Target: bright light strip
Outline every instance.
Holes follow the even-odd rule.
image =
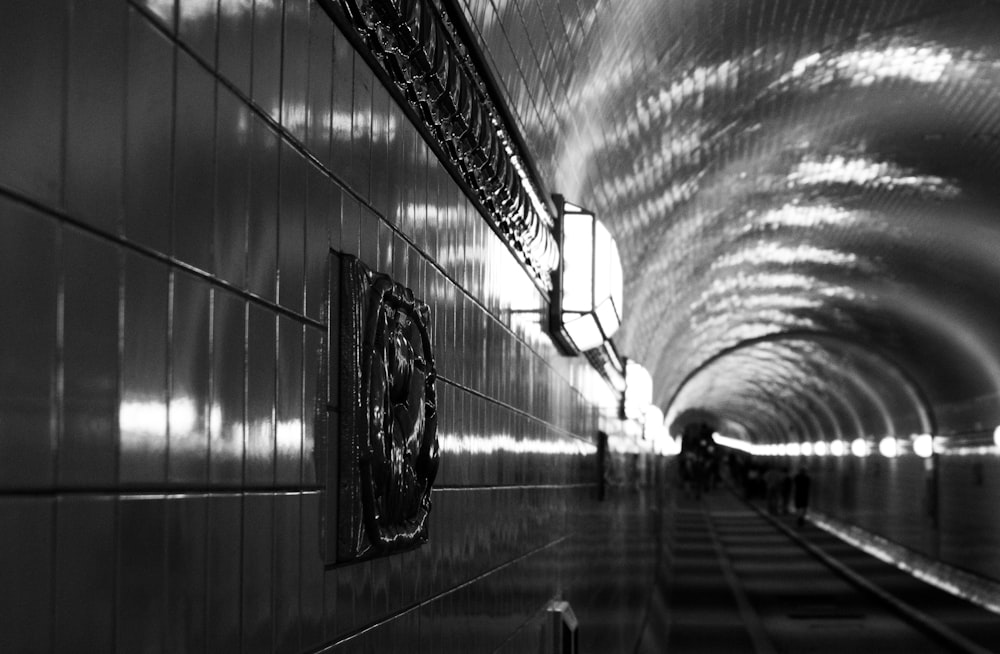
[[[870,47],[847,52],[826,58],[820,53],[814,53],[795,62],[791,70],[780,79],[778,84],[787,83],[804,76],[813,70],[814,87],[831,82],[835,79],[848,79],[852,86],[868,87],[883,79],[906,79],[917,83],[932,84],[940,81],[949,68],[958,63],[950,51],[922,46],[908,46],[899,45],[879,49]]]
[[[713,433],[712,438],[715,443],[720,446],[738,450],[752,455],[759,454],[756,447],[745,441],[721,435],[717,433]]]
[[[1000,583],[968,573],[898,545],[884,538],[817,512],[810,512],[810,519],[814,524],[844,541],[889,564],[915,577],[949,593],[972,602],[994,613],[1000,613]]]
[[[508,435],[474,436],[462,436],[454,434],[439,434],[439,444],[441,451],[454,454],[462,453],[481,454],[507,453],[516,454],[577,455],[587,455],[596,454],[597,448],[593,443],[577,440],[546,440],[534,438],[518,438]]]
[[[994,431],[993,437],[994,443],[997,447],[1000,447],[1000,426],[998,426]]]
[[[880,440],[878,448],[881,455],[887,458],[896,458],[899,454],[899,445],[895,437],[891,436],[886,436]]]
[[[742,267],[751,265],[759,267],[770,264],[786,265],[807,264],[842,266],[850,268],[859,262],[858,255],[805,245],[789,246],[771,242],[756,245],[721,257],[711,266],[712,270],[730,267]]]
[[[745,452],[755,456],[789,457],[804,456],[830,456],[841,457],[849,453],[859,457],[869,456],[872,452],[872,447],[865,439],[859,438],[849,443],[839,439],[830,442],[820,441],[813,442],[754,444],[738,439],[728,437],[715,433],[713,437],[714,442],[721,446]],[[1000,452],[1000,446],[986,446],[944,449],[932,435],[924,434],[913,437],[912,444],[908,446],[918,457],[927,458],[937,451],[943,454],[995,454]],[[901,441],[891,436],[886,436],[879,442],[878,450],[881,455],[890,458],[898,457],[904,453],[909,441]]]
[[[835,154],[824,159],[806,159],[799,163],[786,178],[789,184],[799,186],[810,186],[826,184],[847,184],[895,190],[902,188],[926,191],[946,197],[954,197],[961,193],[959,189],[941,177],[915,174],[911,171],[894,164],[876,161],[861,157],[849,158]],[[828,209],[828,215],[817,215],[816,219],[825,219],[847,223],[852,215],[842,209]],[[785,205],[794,213],[801,212],[805,215],[810,208]]]
[[[788,203],[777,209],[770,210],[765,213],[753,216],[747,224],[745,231],[750,231],[758,227],[777,227],[814,228],[827,226],[838,227],[849,227],[859,222],[858,214],[841,208],[827,205],[809,205],[805,206]],[[794,182],[794,171],[789,177],[790,181]]]

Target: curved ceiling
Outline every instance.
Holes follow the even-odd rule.
[[[814,435],[905,432],[934,424],[940,434],[992,429],[1000,416],[1000,2],[984,0],[460,0],[550,190],[597,211],[617,238],[626,275],[626,320],[615,339],[624,353],[642,362],[653,374],[657,404],[678,416],[700,410],[753,440],[775,441],[794,428]]]

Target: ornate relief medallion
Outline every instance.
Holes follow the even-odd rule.
[[[413,293],[384,275],[371,272],[354,257],[341,257],[340,384],[339,511],[337,549],[338,562],[407,549],[426,542],[431,490],[438,466],[439,452],[436,431],[436,374],[428,329],[429,307],[413,298]]]

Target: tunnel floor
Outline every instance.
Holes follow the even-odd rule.
[[[872,557],[812,525],[796,526],[794,516],[769,517],[722,488],[699,499],[678,498],[672,580],[668,593],[667,642],[664,650],[673,654],[752,653],[829,654],[846,652],[857,646],[879,653],[987,652],[1000,650],[1000,616],[939,590]],[[852,574],[865,578],[860,584],[851,581]]]

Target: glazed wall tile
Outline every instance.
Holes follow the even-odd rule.
[[[279,304],[299,314],[304,312],[304,280],[306,256],[305,243],[306,234],[307,174],[306,162],[296,150],[286,143],[282,143],[281,154],[278,242],[279,246],[278,273],[279,277]]]
[[[166,617],[168,613],[167,590],[167,552],[166,497],[159,495],[138,495],[121,498],[118,508],[117,550],[115,576],[117,583],[116,595],[115,642],[118,651],[135,651],[164,652],[169,638],[166,632]]]
[[[115,633],[115,575],[108,572],[114,570],[116,557],[115,536],[118,498],[112,495],[86,495],[60,497],[55,504],[55,524],[53,620],[59,627],[53,634],[52,651],[62,652],[71,651],[75,648],[109,652],[114,651]]]
[[[61,113],[64,100],[64,81],[66,77],[67,4],[58,0],[46,0],[41,2],[24,1],[5,3],[0,16],[0,69],[4,70],[4,85],[7,90],[0,99],[0,111],[9,124],[16,125],[18,129],[4,129],[0,135],[0,184],[48,203],[57,204],[61,201],[62,181],[59,174],[64,128]],[[45,84],[33,83],[40,79],[47,80]]]
[[[170,272],[166,266],[128,251],[124,256],[122,332],[119,337],[122,343],[119,420],[119,483],[126,485],[148,485],[164,483],[166,479],[169,405],[167,358],[169,318]]]
[[[279,152],[280,138],[261,118],[255,116],[250,120],[251,147],[249,207],[247,241],[247,270],[249,290],[272,303],[276,298],[279,236],[278,231],[278,200],[280,167]]]
[[[243,548],[242,535],[244,521],[243,496],[228,495],[209,495],[207,499],[205,586],[205,623],[206,627],[205,648],[207,652],[225,651],[239,642],[242,636],[242,580],[243,574],[242,555],[235,555]]]
[[[214,211],[215,134],[216,120],[212,111],[205,109],[215,106],[216,80],[186,53],[178,52],[176,62],[176,102],[173,144],[172,251],[175,257],[203,271],[213,272],[215,220]]]
[[[61,266],[63,290],[63,361],[62,428],[59,438],[58,483],[73,487],[113,488],[117,480],[116,440],[115,435],[119,420],[119,382],[118,333],[120,286],[120,251],[114,246],[74,229],[64,229],[62,233],[63,245]]]
[[[274,645],[275,616],[273,603],[275,595],[274,562],[275,543],[274,526],[274,496],[269,493],[247,493],[243,499],[243,523],[241,553],[241,636],[243,652],[272,652]]]
[[[300,589],[302,585],[300,557],[301,519],[300,503],[301,495],[296,492],[276,494],[274,498],[274,547],[273,558],[274,580],[274,631],[275,635],[274,652],[301,652],[301,604]]]
[[[67,210],[79,219],[107,232],[115,233],[121,228],[124,191],[124,134],[121,128],[125,114],[126,87],[125,82],[128,11],[124,2],[110,8],[87,2],[73,2],[69,13],[70,31],[67,82],[65,177],[65,202]]]
[[[53,499],[33,497],[1,497],[0,502],[0,586],[8,591],[0,593],[0,608],[5,616],[5,623],[17,626],[0,630],[0,649],[7,651],[49,651],[55,631],[51,620],[53,604],[52,587],[54,570],[52,533],[55,509]]]
[[[334,28],[321,6],[315,2],[308,2],[308,72],[306,106],[306,133],[305,144],[307,148],[327,170],[332,169],[331,146],[334,114],[333,107],[333,92],[335,79],[333,71],[334,53]]]
[[[244,97],[251,97],[251,84],[253,28],[253,3],[230,0],[220,0],[220,8],[218,26],[218,73],[240,91]]]
[[[168,411],[168,482],[173,485],[203,487],[207,484],[210,440],[209,426],[210,420],[211,355],[212,290],[192,276],[178,272],[173,275],[170,335],[170,385]]]
[[[270,487],[275,483],[276,439],[275,409],[276,399],[276,316],[251,302],[249,314],[247,347],[246,412],[247,419],[246,444],[244,464],[244,484],[251,487]]]
[[[246,301],[224,291],[215,291],[213,295],[212,342],[212,379],[208,426],[209,430],[208,474],[210,484],[226,487],[239,487],[243,482],[245,447],[247,428],[245,417],[245,399],[244,385],[246,372],[245,357],[247,349],[246,315],[248,308]]]
[[[375,79],[372,71],[362,57],[353,56],[352,117],[350,153],[351,160],[345,180],[347,185],[365,201],[369,201],[371,189],[372,127],[372,98]]]
[[[327,264],[332,237],[331,233],[335,219],[339,230],[339,206],[335,204],[335,198],[340,199],[332,191],[330,182],[325,173],[313,167],[308,167],[306,194],[304,276],[306,302],[305,307],[305,315],[315,320],[324,321],[328,319],[324,314],[324,307],[327,297]]]
[[[300,567],[300,608],[301,650],[311,651],[328,641],[325,635],[325,617],[327,613],[327,606],[325,601],[324,574],[319,571],[323,568],[320,546],[320,529],[318,517],[320,512],[322,499],[318,492],[307,492],[300,495],[300,526],[298,542],[301,546]],[[330,604],[329,609],[333,611],[335,607]]]
[[[5,201],[0,201],[0,222],[8,235],[1,245],[0,272],[5,280],[0,292],[3,307],[9,307],[0,317],[5,336],[1,344],[3,365],[0,369],[0,410],[4,423],[4,435],[0,442],[0,488],[8,489],[44,487],[52,483],[55,463],[53,393],[55,380],[58,282],[56,263],[57,232],[54,223],[32,211]]]
[[[193,49],[196,55],[213,67],[216,65],[216,53],[219,16],[219,8],[217,3],[207,3],[196,0],[176,0],[176,9],[179,39]],[[225,9],[229,10],[229,3],[224,3]]]
[[[217,90],[215,116],[215,166],[214,231],[212,238],[214,245],[214,256],[213,269],[219,278],[241,287],[246,286],[250,171],[250,109],[224,85],[218,83]]]
[[[19,245],[2,254],[11,302],[21,302],[32,327],[4,324],[5,346],[19,369],[8,377],[26,387],[25,428],[0,442],[22,459],[0,470],[3,489],[42,491],[24,528],[45,535],[29,566],[53,591],[27,591],[29,606],[46,606],[28,638],[69,644],[71,634],[103,651],[491,651],[521,634],[560,585],[554,549],[574,532],[564,514],[581,499],[572,484],[590,483],[586,456],[547,453],[540,443],[590,443],[597,416],[582,394],[593,377],[581,363],[559,359],[538,326],[512,313],[524,303],[543,306],[522,272],[380,81],[315,1],[135,2],[113,7],[76,7],[67,14],[72,59],[40,92],[65,103],[65,174],[59,177],[60,150],[45,175],[56,183],[44,215],[0,191],[0,217]],[[324,441],[337,436],[338,370],[323,370],[323,348],[338,341],[338,298],[327,304],[330,250],[353,254],[409,287],[430,306],[439,374],[438,394],[444,450],[426,546],[389,557],[330,568],[323,561],[325,482]],[[20,521],[19,499],[4,495],[0,514]],[[95,605],[74,610],[71,597],[89,589]],[[24,542],[0,538],[0,552],[21,554]],[[70,219],[87,227],[61,226],[60,187]],[[110,71],[95,89],[84,88],[96,68]],[[593,554],[580,550],[580,570],[587,570]],[[106,30],[108,39],[89,38],[94,25]],[[76,541],[95,553],[87,560]]]
[[[174,45],[137,10],[129,9],[128,28],[125,111],[125,211],[123,229],[125,238],[160,252],[169,252],[171,248],[172,158],[173,145],[171,141],[174,106]]]
[[[252,20],[251,97],[254,103],[268,116],[276,122],[281,122],[282,29],[281,31],[284,0],[254,0]]]
[[[206,495],[192,493],[181,498],[174,498],[164,503],[166,528],[166,584],[167,588],[163,618],[165,625],[164,652],[193,652],[204,651],[208,626],[206,620],[207,575],[208,565],[207,539],[209,512],[209,501]]]
[[[275,465],[275,484],[281,487],[300,487],[302,483],[303,437],[304,428],[303,401],[303,344],[304,330],[302,325],[290,319],[278,317],[277,381]]]

